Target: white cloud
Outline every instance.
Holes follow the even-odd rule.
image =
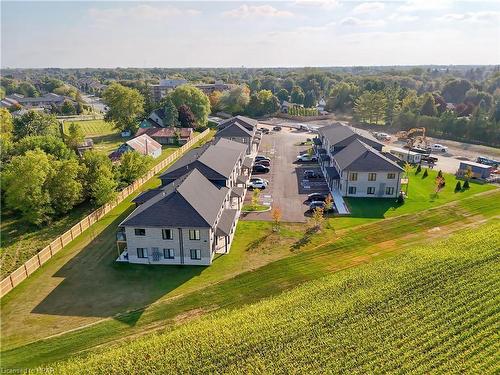
[[[365,2],[367,3],[362,3],[358,5],[352,10],[353,14],[363,14],[382,11],[386,8],[385,7],[384,3],[378,2]]]
[[[436,18],[437,21],[444,22],[452,22],[459,21],[464,22],[487,23],[496,23],[500,22],[500,12],[492,11],[484,11],[480,12],[456,13],[450,13]]]
[[[90,8],[88,12],[89,16],[95,21],[99,23],[109,23],[117,21],[132,20],[146,20],[157,21],[176,16],[196,15],[201,13],[197,10],[180,8],[168,5],[166,6],[154,6],[143,4],[130,7],[109,8],[105,9],[94,8]]]
[[[248,5],[244,4],[237,8],[224,12],[223,11],[223,16],[227,17],[236,18],[264,17],[282,18],[287,17],[293,17],[294,15],[291,11],[280,10],[270,5]]]
[[[299,6],[307,6],[314,7],[318,8],[331,9],[335,8],[340,5],[340,4],[339,0],[295,0],[295,4]]]
[[[408,0],[407,2],[398,8],[399,11],[404,12],[427,11],[447,9],[452,5],[452,0]]]
[[[383,20],[371,20],[361,19],[354,17],[346,17],[340,21],[340,25],[342,26],[355,27],[380,27],[385,25],[385,21]]]
[[[397,13],[393,13],[387,18],[391,21],[402,22],[414,22],[420,19],[420,17],[414,15],[410,15]]]

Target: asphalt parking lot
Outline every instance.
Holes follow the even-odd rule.
[[[255,174],[254,177],[261,177],[269,180],[269,186],[261,194],[261,203],[276,207],[280,207],[282,211],[282,222],[306,222],[305,214],[309,207],[303,203],[309,194],[315,192],[328,192],[327,186],[323,178],[311,180],[307,180],[303,178],[304,171],[310,169],[319,170],[319,166],[315,163],[296,163],[296,156],[312,146],[298,146],[297,144],[309,138],[313,138],[315,134],[284,128],[281,131],[263,135],[258,155],[267,155],[271,160],[271,171],[266,174]],[[261,213],[247,213],[242,220],[272,220],[270,211]],[[246,196],[246,204],[251,201],[252,195],[250,191]],[[259,127],[267,127],[263,125]]]

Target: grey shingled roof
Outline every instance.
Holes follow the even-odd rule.
[[[245,116],[238,115],[238,116],[233,117],[223,121],[219,125],[220,128],[225,127],[229,125],[234,123],[238,123],[245,127],[246,128],[251,131],[257,127],[258,125],[258,121]]]
[[[230,175],[238,159],[245,155],[246,146],[240,143],[224,139],[220,139],[217,143],[213,144],[208,143],[199,148],[194,149],[189,151],[163,173],[160,177],[162,179],[174,179],[179,177],[194,168],[196,168],[207,178],[211,180],[220,180],[229,178]]]
[[[225,209],[222,213],[222,214],[217,225],[216,232],[217,236],[229,236],[233,223],[235,220],[238,211],[235,209]]]
[[[213,226],[229,189],[225,187],[219,188],[213,184],[196,169],[192,171],[163,188],[161,193],[157,194],[134,210],[119,226],[151,227],[209,227]]]
[[[218,137],[253,137],[253,131],[249,130],[243,125],[237,122],[233,122],[233,123],[227,125],[223,127],[218,130],[215,136]]]
[[[338,165],[341,170],[373,172],[380,171],[400,171],[404,170],[400,166],[360,140],[356,139],[343,149],[333,156]]]
[[[355,130],[351,127],[336,123],[336,124],[325,126],[318,129],[318,133],[328,139],[330,146],[343,147],[347,146],[356,139],[358,139],[371,146],[381,150],[383,145],[367,132],[363,132],[363,134],[359,131]]]

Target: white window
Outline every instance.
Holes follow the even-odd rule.
[[[387,175],[387,179],[395,179],[395,173],[388,173]]]
[[[385,192],[386,195],[393,195],[394,193],[394,187],[386,187]]]
[[[173,238],[173,234],[171,229],[162,229],[162,238],[165,240],[172,240]]]
[[[146,234],[145,229],[141,229],[137,228],[134,231],[136,236],[145,236]]]
[[[367,194],[370,195],[374,195],[375,193],[375,187],[368,187],[367,190]]]
[[[352,186],[350,186],[348,190],[348,193],[351,194],[356,194],[356,187]]]
[[[145,248],[137,248],[137,257],[140,258],[148,258],[147,249]]]
[[[369,173],[368,176],[368,181],[376,181],[376,173]]]
[[[350,173],[349,178],[350,181],[357,181],[358,174],[356,173]]]
[[[199,249],[191,249],[190,252],[190,256],[192,260],[201,260],[201,250]]]
[[[189,239],[192,240],[200,240],[200,231],[198,230],[189,230]]]
[[[165,259],[174,259],[175,257],[175,253],[174,249],[163,249],[163,254]]]

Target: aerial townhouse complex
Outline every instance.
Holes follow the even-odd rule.
[[[389,153],[383,151],[383,144],[380,143],[368,133],[361,133],[352,128],[339,123],[318,129],[318,136],[314,139],[315,149],[321,168],[333,197],[361,197],[384,198],[398,197],[400,191],[401,183],[401,174],[403,170],[397,163],[398,159]]]
[[[253,163],[254,154],[248,153],[247,144],[225,138],[219,135],[212,141],[189,151],[165,171],[160,177],[162,183],[160,187],[144,192],[133,200],[138,207],[120,224],[117,235],[117,244],[120,255],[118,260],[133,263],[173,265],[210,265],[216,254],[224,254],[229,252],[243,202]]]

